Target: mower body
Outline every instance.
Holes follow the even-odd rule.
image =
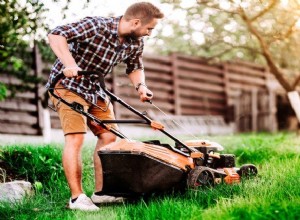
[[[103,192],[110,195],[118,195],[127,196],[147,194],[153,192],[160,192],[175,188],[180,189],[186,185],[187,172],[190,167],[194,167],[193,159],[174,152],[163,146],[123,139],[121,140],[110,144],[101,149],[98,153],[101,160],[103,172]]]
[[[223,148],[216,143],[207,141],[187,142],[191,146],[200,153],[198,157],[194,158],[180,154],[171,150],[171,147],[167,144],[162,144],[158,141],[141,142],[124,139],[119,141],[109,144],[102,148],[98,153],[101,160],[103,172],[103,193],[116,196],[136,196],[148,194],[155,192],[165,192],[169,190],[182,190],[190,187],[195,188],[201,186],[212,186],[224,182],[230,184],[240,182],[240,176],[238,173],[240,169],[235,167],[235,157],[231,154],[219,154],[215,152]]]

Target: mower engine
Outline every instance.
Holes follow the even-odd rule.
[[[194,158],[195,168],[190,171],[188,177],[187,183],[189,187],[193,188],[201,186],[213,186],[216,184],[222,183],[231,184],[240,182],[241,178],[253,176],[257,175],[257,169],[254,165],[250,164],[243,165],[242,167],[238,168],[235,167],[235,155],[231,154],[223,154],[217,153],[224,149],[220,144],[206,140],[193,140],[184,142],[187,146],[195,149],[202,153],[202,157]]]

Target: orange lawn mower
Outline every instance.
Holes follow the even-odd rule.
[[[217,143],[205,140],[194,140],[182,142],[165,130],[162,124],[151,119],[144,113],[140,112],[106,89],[103,75],[95,71],[79,71],[79,76],[88,75],[98,80],[102,88],[109,98],[108,105],[111,102],[117,102],[141,118],[140,120],[102,120],[85,111],[82,105],[76,102],[70,103],[66,101],[61,97],[54,93],[54,87],[63,77],[62,73],[50,86],[49,91],[56,99],[65,104],[75,111],[84,115],[91,120],[116,135],[121,139],[105,146],[97,153],[101,160],[103,171],[103,193],[114,196],[122,196],[127,197],[146,195],[157,192],[164,192],[175,189],[180,189],[195,188],[223,183],[230,184],[239,183],[243,177],[257,176],[257,169],[255,165],[251,164],[244,165],[239,168],[235,167],[235,156],[232,154],[223,154],[217,153],[224,148]],[[158,140],[140,141],[132,140],[128,138],[118,130],[111,127],[111,123],[145,124],[161,132],[175,142],[173,147],[170,144],[162,143]]]

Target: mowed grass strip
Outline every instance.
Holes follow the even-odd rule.
[[[254,163],[259,168],[259,174],[256,178],[244,181],[237,185],[218,185],[214,188],[194,190],[191,189],[182,194],[176,193],[162,196],[154,195],[145,200],[139,200],[133,203],[126,203],[121,205],[107,206],[102,206],[100,212],[90,213],[66,210],[65,206],[69,197],[69,192],[61,169],[58,165],[61,161],[60,157],[62,146],[2,146],[0,153],[0,159],[3,161],[7,151],[16,152],[22,151],[29,152],[40,159],[32,158],[22,165],[21,159],[13,166],[21,166],[22,173],[26,173],[28,179],[41,182],[44,188],[36,190],[36,195],[14,206],[7,204],[0,204],[0,219],[37,219],[153,219],[269,219],[300,219],[300,164],[299,157],[300,139],[297,135],[280,133],[281,134],[248,134],[218,137],[209,137],[205,139],[212,139],[225,146],[224,153],[231,153],[236,155],[238,166],[247,163]],[[85,146],[83,150],[84,172],[83,179],[85,190],[89,196],[93,191],[92,146]],[[37,166],[44,169],[43,176],[48,170],[50,177],[40,177],[36,170]],[[30,177],[31,169],[35,169],[35,177]],[[52,156],[43,155],[43,150]],[[40,158],[41,154],[45,157],[44,161]],[[47,160],[51,167],[47,167]],[[31,165],[26,163],[32,161]],[[54,160],[49,162],[50,158]]]

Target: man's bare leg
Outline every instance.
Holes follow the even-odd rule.
[[[102,191],[103,185],[103,178],[102,167],[100,159],[97,152],[101,149],[100,148],[106,145],[115,141],[116,141],[116,136],[113,134],[109,132],[105,132],[107,133],[100,134],[95,148],[94,155],[94,162],[95,180],[95,192],[99,192]]]
[[[72,199],[77,198],[82,192],[83,194],[82,183],[82,168],[81,151],[83,143],[84,138],[84,134],[80,133],[78,134],[69,134],[65,136],[65,145],[62,158],[63,166],[66,178],[68,182],[71,193],[71,195]]]

